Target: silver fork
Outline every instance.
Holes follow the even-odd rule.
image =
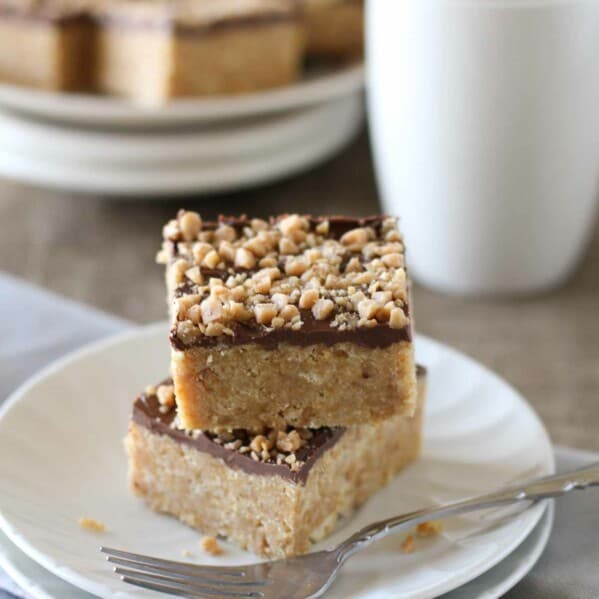
[[[100,550],[108,555],[107,560],[117,566],[113,569],[125,582],[141,587],[179,596],[212,599],[235,598],[292,599],[313,599],[324,594],[334,581],[340,568],[349,557],[384,537],[426,521],[522,501],[533,501],[560,496],[574,489],[585,489],[599,484],[599,463],[572,472],[545,477],[514,485],[480,496],[437,507],[422,509],[369,525],[354,534],[335,548],[292,558],[252,565],[225,567],[202,566],[166,560],[104,547]]]

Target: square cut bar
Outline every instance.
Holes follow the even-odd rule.
[[[423,376],[419,381],[419,398],[414,418],[408,419],[400,415],[378,424],[347,428],[291,429],[275,433],[267,430],[258,435],[241,430],[219,435],[197,431],[185,431],[177,428],[172,386],[167,382],[156,389],[150,388],[135,401],[126,446],[129,456],[130,487],[156,511],[168,513],[208,535],[225,537],[246,549],[270,557],[291,556],[307,552],[312,542],[320,541],[333,530],[339,518],[348,515],[393,478],[395,474],[420,455],[422,419],[425,389]]]
[[[366,218],[284,216],[269,219],[223,218],[217,223],[203,223],[197,213],[182,211],[164,227],[164,243],[157,260],[167,264],[167,286],[171,304],[171,368],[183,427],[195,429],[280,427],[282,423],[300,427],[343,426],[376,422],[400,413],[410,416],[415,408],[416,382],[411,323],[402,240],[394,218],[377,216]]]
[[[309,57],[343,59],[357,59],[363,55],[364,4],[363,0],[304,0],[306,31],[306,52]]]
[[[152,0],[122,0],[105,6],[99,13],[96,54],[96,80],[99,91],[130,97],[148,103],[158,103],[173,97],[247,93],[288,84],[299,78],[303,54],[304,36],[299,12],[295,2],[288,0],[238,0],[231,2],[220,0],[176,0],[169,3]]]
[[[300,77],[304,45],[304,29],[300,11],[295,0],[76,0],[0,0],[0,81],[56,90],[75,91],[93,91],[124,96],[143,103],[158,104],[173,97],[245,93],[288,84]]]
[[[91,69],[91,60],[90,37],[92,33],[90,22],[80,2],[65,0],[56,0],[52,2],[45,2],[41,0],[0,0],[0,81],[44,89],[70,91],[89,88]]]

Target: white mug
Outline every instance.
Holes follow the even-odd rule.
[[[599,0],[367,0],[367,80],[369,117],[377,177],[385,211],[400,215],[406,241],[410,273],[422,284],[447,292],[469,294],[511,294],[538,291],[558,285],[573,271],[594,229],[595,209],[599,195]]]

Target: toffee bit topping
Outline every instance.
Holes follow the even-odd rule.
[[[341,331],[385,325],[397,330],[408,326],[406,273],[404,263],[404,246],[394,218],[354,220],[340,230],[334,226],[339,220],[322,218],[315,219],[295,214],[271,219],[269,223],[259,219],[220,219],[218,223],[207,223],[195,212],[180,211],[163,229],[164,243],[157,260],[167,264],[170,288],[180,290],[175,301],[176,334],[184,342],[192,342],[200,336],[234,335],[235,325],[241,323],[269,330],[285,328],[300,331],[306,318],[329,322],[331,327]]]
[[[299,456],[298,452],[307,447],[314,434],[310,429],[297,429],[290,426],[283,429],[267,429],[251,431],[241,429],[204,432],[213,442],[227,449],[236,451],[247,456],[254,461],[280,465],[287,465],[292,471],[296,472],[300,470],[304,462]]]
[[[175,401],[174,390],[171,380],[167,381],[155,387],[147,387],[145,394],[147,399],[153,396],[158,400],[160,414],[172,412],[174,417],[169,426],[174,430],[181,431],[191,438],[197,438],[203,435],[207,437],[214,443],[228,450],[238,452],[246,455],[254,461],[287,466],[294,472],[298,472],[304,464],[301,453],[309,449],[310,442],[314,437],[314,431],[306,428],[296,428],[283,425],[283,428],[267,428],[251,431],[243,429],[217,429],[213,431],[191,430],[184,429],[178,415],[175,414]],[[166,397],[167,404],[163,403]]]
[[[175,406],[175,402],[174,385],[167,385],[163,384],[163,385],[158,386],[155,393],[157,397],[159,402],[163,408],[170,409]]]

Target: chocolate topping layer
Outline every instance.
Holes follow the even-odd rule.
[[[390,217],[379,215],[362,218],[335,216],[322,217],[283,215],[260,222],[275,235],[275,243],[284,220],[303,219],[308,237],[313,236],[307,247],[312,247],[317,257],[307,267],[307,271],[301,281],[289,267],[295,260],[305,263],[305,246],[291,242],[291,251],[269,248],[261,242],[271,264],[282,279],[272,281],[272,288],[286,286],[284,297],[288,297],[289,289],[302,290],[318,289],[318,296],[328,303],[329,315],[321,315],[297,303],[297,296],[289,302],[295,305],[298,323],[288,322],[271,327],[252,313],[251,290],[246,297],[248,313],[243,318],[225,317],[218,326],[227,327],[227,334],[195,332],[181,322],[190,320],[185,308],[178,312],[169,338],[175,349],[182,350],[192,347],[208,347],[256,343],[272,350],[282,343],[304,346],[316,344],[332,345],[347,342],[373,348],[385,348],[395,343],[412,340],[410,313],[403,282],[398,282],[392,303],[390,291],[376,293],[377,278],[371,285],[372,276],[381,278],[379,290],[391,288],[390,277],[405,275],[402,258],[398,253],[388,257],[383,253],[404,251],[399,237],[387,242]],[[164,242],[159,260],[177,271],[181,262],[195,265],[195,274],[181,273],[172,287],[175,299],[195,295],[198,306],[208,295],[208,280],[219,279],[226,285],[246,284],[262,273],[258,261],[264,253],[249,258],[247,268],[241,268],[242,262],[219,256],[210,263],[192,255],[192,242],[179,225],[187,215],[183,210],[164,230]],[[201,222],[200,235],[207,235],[203,246],[213,245],[212,255],[220,251],[218,241],[210,243],[214,231],[234,228],[233,241],[248,247],[253,235],[259,236],[264,230],[251,228],[254,220],[244,215],[239,217],[220,216],[217,222]],[[374,303],[381,308],[386,304],[383,314],[364,306],[364,318],[361,306],[351,308],[350,297],[363,296],[364,304],[373,303],[372,297],[380,296]],[[371,237],[353,245],[348,239],[357,232]],[[395,308],[403,316],[389,326],[389,311]],[[272,302],[273,293],[259,291],[260,302]],[[374,263],[390,265],[381,275],[380,265],[375,273],[368,271]],[[337,252],[330,258],[331,246],[326,243],[337,243]],[[193,317],[202,332],[208,321],[199,322]],[[323,270],[322,262],[330,259],[328,270]],[[329,252],[324,259],[319,251]],[[360,276],[371,278],[357,282]],[[236,251],[229,242],[229,252]],[[395,256],[395,262],[385,260]],[[361,251],[371,241],[371,246]],[[286,284],[294,278],[295,283]]]
[[[199,431],[189,432],[173,427],[176,411],[175,407],[165,412],[161,411],[161,406],[156,395],[141,394],[134,402],[132,416],[134,422],[146,428],[152,432],[168,436],[176,441],[193,447],[199,451],[209,454],[224,461],[228,466],[254,475],[277,476],[287,479],[296,484],[305,484],[310,471],[321,455],[341,438],[346,429],[340,428],[322,428],[314,430],[314,435],[305,445],[295,452],[296,459],[304,463],[299,470],[293,471],[286,463],[280,464],[253,460],[248,454],[243,454],[236,450],[227,448],[215,442],[209,433]]]
[[[158,2],[151,0],[112,0],[107,2],[96,0],[0,0],[0,17],[16,18],[61,24],[77,20],[125,28],[142,28],[157,29],[187,34],[200,34],[231,27],[248,26],[278,22],[290,22],[298,19],[300,15],[300,6],[296,0],[236,0],[225,2],[218,0],[172,0],[168,2]]]
[[[307,346],[317,344],[323,344],[329,346],[339,343],[346,342],[373,348],[385,348],[395,343],[412,340],[412,330],[409,324],[401,329],[393,329],[383,323],[371,328],[358,328],[350,330],[341,330],[331,327],[329,321],[325,320],[317,321],[309,310],[299,310],[304,324],[298,331],[286,328],[271,330],[260,327],[254,320],[247,323],[230,323],[235,335],[214,337],[203,336],[190,344],[186,344],[177,336],[175,328],[171,329],[170,338],[171,345],[178,350],[182,350],[192,347],[211,347],[219,345],[241,345],[249,343],[255,343],[269,349],[275,349],[281,342],[299,346]]]

